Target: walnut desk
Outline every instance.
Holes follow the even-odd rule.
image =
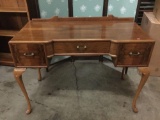
[[[116,18],[112,16],[107,17],[87,18],[62,18],[54,17],[50,19],[36,19],[28,22],[25,26],[9,43],[10,48],[14,61],[15,68],[14,73],[15,78],[19,85],[27,101],[28,107],[26,112],[28,115],[31,111],[31,106],[29,98],[22,80],[22,73],[25,72],[26,68],[47,68],[49,65],[48,59],[56,55],[84,56],[107,55],[111,56],[113,62],[115,66],[119,66],[125,68],[122,73],[129,67],[139,67],[139,69],[142,74],[142,78],[138,87],[137,91],[133,100],[132,107],[134,112],[138,112],[136,105],[136,101],[139,95],[141,90],[148,78],[149,74],[148,66],[154,45],[154,41],[147,36],[137,24],[133,22],[133,19],[127,18]]]

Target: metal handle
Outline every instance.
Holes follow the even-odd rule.
[[[137,56],[141,54],[140,52],[130,52],[129,55],[133,56]]]
[[[35,55],[33,52],[31,53],[24,53],[24,56],[30,57]]]
[[[78,44],[77,49],[81,49],[79,48],[83,49],[86,49],[88,47],[86,45],[82,46],[79,46]]]

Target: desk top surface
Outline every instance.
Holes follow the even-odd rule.
[[[57,18],[47,19],[41,19],[33,20],[27,23],[21,30],[10,42],[39,43],[45,43],[53,41],[103,41],[124,42],[138,42],[153,41],[141,28],[140,26],[139,26],[130,19],[125,19],[121,18],[115,19],[107,19],[107,17],[97,18],[59,18],[55,17]]]

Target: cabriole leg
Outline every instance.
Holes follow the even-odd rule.
[[[124,74],[127,74],[128,70],[128,67],[123,67],[121,75],[121,79],[124,80]]]
[[[31,106],[29,98],[25,88],[24,84],[22,80],[22,75],[26,70],[26,68],[15,68],[13,74],[14,72],[14,76],[20,87],[27,101],[28,106],[26,111],[26,115],[27,114],[31,113]]]
[[[136,106],[136,102],[139,95],[142,89],[148,78],[150,74],[149,68],[147,67],[139,67],[138,69],[141,74],[141,80],[138,86],[138,88],[134,97],[132,104],[132,108],[135,113],[139,112],[138,111],[137,107]]]
[[[42,80],[41,73],[40,69],[42,68],[38,68],[38,80],[41,81]]]
[[[126,75],[128,71],[128,67],[125,67],[125,73]]]

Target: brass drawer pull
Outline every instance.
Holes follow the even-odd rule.
[[[141,54],[140,52],[130,52],[129,55],[133,56],[137,56]]]
[[[88,47],[86,45],[82,46],[79,46],[78,44],[77,49],[86,49]]]
[[[35,55],[33,52],[31,53],[24,53],[24,56],[30,57]]]

